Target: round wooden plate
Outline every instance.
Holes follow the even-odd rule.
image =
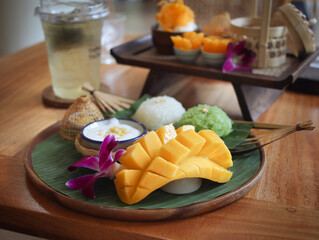
[[[49,197],[57,201],[63,205],[74,210],[90,215],[117,220],[140,221],[147,221],[166,220],[184,218],[206,213],[232,203],[242,197],[252,189],[261,177],[265,167],[266,160],[263,148],[259,149],[260,155],[260,167],[256,174],[251,179],[241,186],[236,189],[225,194],[210,200],[181,207],[149,210],[147,209],[131,209],[108,207],[87,203],[71,198],[52,188],[42,181],[36,173],[33,167],[32,159],[31,155],[34,149],[38,144],[54,134],[58,132],[61,122],[58,122],[43,131],[35,137],[28,147],[25,155],[24,162],[27,174],[27,175],[34,185],[42,192]]]

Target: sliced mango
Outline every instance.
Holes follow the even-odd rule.
[[[168,178],[173,178],[175,175],[178,169],[178,166],[160,157],[155,157],[150,164],[147,169],[147,171],[152,172],[165,177]]]
[[[132,169],[144,169],[148,166],[151,161],[151,159],[140,143],[137,143],[132,145],[127,148],[125,154],[121,157],[119,161],[125,167],[123,168]]]
[[[185,172],[185,176],[190,177],[195,177],[200,175],[200,170],[198,166],[194,165],[192,161],[189,161],[185,160],[180,164],[179,165],[179,170],[183,172],[184,174]]]
[[[198,155],[206,141],[205,138],[204,138],[194,131],[195,130],[189,129],[191,130],[184,131],[177,135],[177,136],[175,139],[189,149],[191,151],[187,154],[190,156],[193,156]]]
[[[206,141],[203,147],[199,153],[198,155],[201,156],[206,156],[211,160],[223,167],[226,168],[233,166],[232,157],[230,152],[226,146],[221,138],[214,132],[210,130],[202,130],[198,132],[198,134],[203,137]]]
[[[185,173],[186,170],[192,172],[194,178],[195,177],[201,176],[203,178],[205,178],[215,182],[222,183],[228,182],[232,176],[232,173],[226,169],[217,164],[206,157],[199,156],[195,156],[185,159],[180,165],[180,169],[183,169]],[[190,164],[194,165],[196,170],[188,169],[183,166],[190,166]],[[199,173],[197,173],[197,168],[199,171]]]
[[[156,133],[160,139],[162,143],[162,144],[166,144],[168,142],[172,139],[174,139],[177,135],[176,131],[173,125],[171,124],[163,126],[156,130]]]
[[[116,189],[118,196],[124,203],[131,204],[136,201],[133,197],[133,196],[136,192],[136,187],[134,186],[122,186],[120,181],[117,181],[115,178],[114,182],[116,186]]]
[[[157,155],[159,151],[162,146],[162,143],[159,137],[154,131],[149,131],[144,137],[139,139],[137,142],[139,142],[142,146],[144,149],[152,159]]]
[[[177,135],[182,132],[184,131],[191,130],[191,129],[195,131],[195,127],[192,125],[184,125],[182,126],[177,129],[176,130]]]
[[[138,185],[143,188],[144,188],[148,189],[152,191],[155,189],[157,189],[164,185],[170,181],[168,178],[146,171],[141,178]]]
[[[121,164],[126,168],[117,173],[114,181],[118,195],[122,201],[128,204],[133,204],[142,200],[152,192],[170,182],[178,179],[198,177],[208,179],[220,183],[224,183],[230,180],[233,173],[225,168],[232,166],[231,154],[221,138],[219,138],[217,134],[210,130],[202,130],[197,134],[192,126],[183,126],[176,131],[172,124],[159,128],[156,132],[151,132],[147,134],[138,141],[128,148],[125,154],[120,159]]]
[[[159,152],[159,156],[174,164],[176,164],[180,162],[183,159],[187,157],[190,151],[190,149],[189,149],[174,139],[173,139],[167,143],[163,145]]]
[[[118,181],[124,186],[135,186],[138,182],[138,181],[142,175],[142,170],[124,169],[123,170],[119,172],[116,176],[116,181]]]

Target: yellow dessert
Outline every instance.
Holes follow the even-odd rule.
[[[184,4],[183,0],[178,0],[173,2],[171,1],[164,0],[159,3],[161,6],[160,10],[156,15],[156,19],[163,30],[169,32],[179,32],[194,31],[197,27],[195,23],[195,15],[193,11],[188,6],[184,5]]]
[[[153,131],[148,133],[137,142],[127,149],[126,153],[118,160],[126,168],[117,173],[114,181],[118,195],[122,201],[128,204],[133,204],[139,202],[152,192],[157,189],[175,180],[186,178],[203,178],[220,183],[224,183],[230,180],[233,173],[225,168],[232,166],[232,157],[227,147],[217,134],[210,130],[202,130],[197,134],[191,126],[184,126],[176,130],[172,131],[172,125],[162,127],[160,131]],[[153,142],[154,146],[151,146]]]
[[[231,39],[229,38],[225,38],[214,36],[210,36],[212,37],[205,37],[203,40],[203,51],[210,53],[226,53],[229,42],[231,42]]]
[[[184,32],[182,36],[176,35],[178,36],[171,36],[171,39],[175,47],[182,50],[187,51],[191,50],[192,49],[200,49],[202,45],[203,37],[204,39],[204,35],[203,33],[189,32]]]

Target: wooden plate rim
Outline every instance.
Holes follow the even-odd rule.
[[[27,175],[31,181],[39,190],[50,198],[71,209],[93,216],[116,220],[135,221],[152,221],[178,219],[194,216],[212,211],[227,205],[237,200],[242,197],[254,187],[261,177],[265,168],[266,160],[265,153],[263,148],[260,149],[261,163],[260,167],[256,174],[247,182],[238,188],[225,194],[210,200],[181,207],[161,209],[130,209],[102,206],[83,202],[71,198],[47,185],[36,173],[33,167],[31,155],[36,145],[56,133],[61,125],[61,122],[57,122],[42,131],[32,140],[28,146],[24,156],[24,163]]]

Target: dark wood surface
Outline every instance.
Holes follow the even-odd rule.
[[[25,50],[0,58],[0,117],[0,227],[6,229],[51,239],[319,239],[319,164],[318,160],[319,150],[319,130],[298,132],[270,145],[265,148],[267,163],[264,173],[254,188],[242,198],[227,206],[214,211],[197,216],[179,220],[142,222],[115,221],[87,215],[63,206],[40,192],[28,178],[24,166],[24,154],[32,139],[43,130],[62,119],[66,109],[47,107],[42,102],[42,90],[51,84],[45,47],[42,43]],[[186,76],[179,87],[167,88],[164,93],[175,96],[186,108],[202,103],[221,106],[233,119],[241,119],[240,109],[231,83],[199,77]],[[257,121],[260,123],[295,124],[311,118],[317,126],[319,117],[319,96],[286,90]],[[141,92],[149,70],[142,68],[115,64],[101,67],[102,90],[137,100]]]

